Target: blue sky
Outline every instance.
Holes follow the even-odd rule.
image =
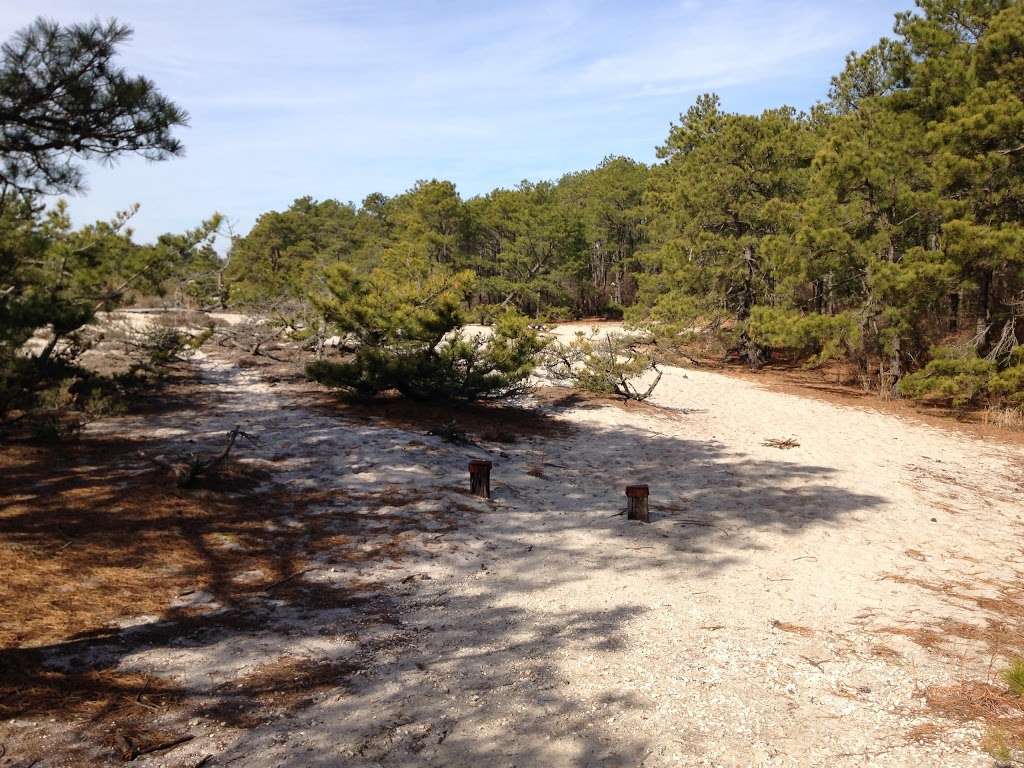
[[[262,211],[284,208],[299,195],[359,201],[369,192],[399,193],[421,177],[453,179],[464,196],[593,166],[606,154],[624,154],[650,163],[669,126],[701,91],[718,91],[728,110],[750,112],[785,103],[804,109],[822,97],[848,50],[861,50],[891,31],[893,14],[911,1],[739,0],[488,2],[241,1],[53,0],[0,0],[0,33],[5,39],[39,13],[65,22],[113,15],[135,27],[135,38],[125,49],[122,62],[132,71],[144,74],[191,113],[190,127],[181,131],[187,156],[164,163],[125,160],[110,168],[90,168],[88,194],[70,200],[76,223],[102,218],[137,201],[142,207],[133,224],[140,240],[191,226],[217,209],[226,215],[244,233]]]

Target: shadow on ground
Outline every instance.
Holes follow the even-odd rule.
[[[87,438],[68,452],[14,446],[4,450],[4,484],[0,494],[0,570],[12,575],[2,589],[6,615],[0,633],[0,717],[16,724],[6,760],[52,764],[112,765],[188,735],[228,728],[235,745],[204,763],[215,766],[252,755],[249,765],[621,765],[641,762],[649,745],[603,728],[559,661],[615,649],[643,608],[535,613],[509,604],[509,597],[586,579],[591,567],[573,542],[574,533],[606,530],[610,544],[601,564],[638,573],[689,558],[705,579],[737,562],[762,532],[797,534],[809,526],[830,525],[884,501],[829,484],[833,469],[787,461],[754,461],[722,446],[631,426],[600,426],[522,412],[439,410],[394,413],[302,406],[273,389],[250,392],[230,369],[214,381],[227,387],[213,412],[187,418],[174,411],[149,418],[147,428],[179,429],[173,437]],[[190,491],[175,489],[143,456],[180,447],[187,434],[209,451],[236,422],[260,435],[260,444],[219,487]],[[495,461],[495,503],[483,506],[459,493],[467,458],[487,455]],[[657,524],[645,528],[616,517],[625,483],[649,482]],[[468,434],[468,446],[429,435],[443,421]],[[640,694],[606,699],[605,708],[644,709]],[[456,576],[449,580],[426,579],[423,566],[443,562]],[[39,723],[52,717],[62,723],[63,737]],[[667,422],[686,419],[675,412],[661,415]],[[487,569],[499,557],[503,576]]]

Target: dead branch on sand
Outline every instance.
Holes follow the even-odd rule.
[[[787,438],[774,438],[766,439],[762,444],[763,446],[781,449],[789,449],[799,447],[800,443],[794,438],[791,437]]]
[[[257,443],[257,438],[242,430],[239,424],[227,433],[227,443],[222,451],[212,456],[202,455],[195,452],[190,452],[173,460],[169,460],[162,456],[147,457],[151,461],[171,473],[179,487],[191,487],[201,478],[209,476],[228,459],[232,449],[240,436],[252,443]]]

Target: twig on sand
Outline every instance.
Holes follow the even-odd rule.
[[[770,438],[763,441],[762,445],[766,447],[772,447],[780,449],[789,449],[799,447],[800,443],[793,437],[787,438]]]
[[[242,430],[240,424],[227,433],[228,441],[224,449],[219,453],[209,458],[204,458],[195,452],[191,452],[175,461],[170,461],[161,456],[149,457],[140,452],[143,457],[148,459],[155,464],[171,472],[176,479],[177,485],[182,488],[190,486],[203,476],[211,474],[217,467],[228,459],[231,451],[240,436],[252,443],[258,442],[254,436]]]
[[[799,625],[777,620],[772,620],[770,623],[771,627],[777,630],[788,632],[806,637],[812,636],[816,633],[812,629]]]
[[[149,709],[155,711],[159,711],[160,707],[150,704],[146,702],[142,699],[148,687],[148,682],[146,687],[137,694],[135,698],[135,703],[141,706]]]
[[[178,746],[194,739],[194,735],[188,734],[177,737],[148,746],[142,747],[132,744],[130,740],[123,735],[119,734],[118,741],[122,747],[126,761],[133,761],[141,756],[155,752],[167,750]]]
[[[907,745],[903,744],[895,744],[875,751],[868,750],[851,753],[837,753],[834,757],[874,757],[900,748]]]
[[[262,590],[264,593],[274,589],[296,578],[312,571],[320,570],[320,567],[309,567],[293,573],[269,585]]]
[[[825,659],[818,661],[813,660],[809,657],[800,654],[800,658],[801,658],[824,673],[825,670],[823,669],[822,665],[833,660],[829,659]]]

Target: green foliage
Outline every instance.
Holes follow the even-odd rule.
[[[829,315],[815,313],[803,314],[788,309],[765,307],[754,307],[748,328],[751,339],[762,347],[795,351],[813,366],[835,359],[845,359],[861,345],[861,327],[859,318],[852,312]]]
[[[1024,413],[1024,346],[1017,346],[1008,360],[1008,365],[990,378],[988,385],[989,394],[997,401],[1003,401]]]
[[[673,126],[660,154],[664,162],[652,170],[647,196],[649,249],[644,255],[640,302],[627,313],[635,321],[645,321],[667,339],[713,336],[754,364],[776,348],[796,353],[812,364],[835,358],[847,358],[861,367],[862,377],[887,390],[911,373],[897,390],[905,395],[946,399],[958,405],[1020,403],[1020,375],[1007,354],[1024,332],[1024,69],[1024,4],[998,0],[920,0],[917,11],[898,14],[894,37],[848,59],[846,69],[833,80],[830,100],[805,117],[780,109],[756,117],[723,113],[715,96],[704,96]],[[951,337],[973,342],[975,353],[952,357],[938,348]]]
[[[921,370],[904,377],[899,384],[900,393],[916,398],[948,400],[954,407],[961,408],[979,403],[988,390],[988,385],[996,370],[994,362],[972,355],[963,355],[950,348],[937,348],[934,359]]]
[[[196,229],[181,235],[163,235],[152,245],[138,245],[132,241],[127,226],[133,210],[75,231],[71,227],[63,200],[43,215],[29,205],[11,205],[0,209],[0,285],[6,288],[0,291],[0,414],[12,407],[31,408],[34,394],[53,375],[58,374],[86,348],[83,332],[100,311],[113,309],[136,295],[161,293],[169,282],[193,270],[197,260],[213,258],[211,244],[220,223],[216,216]],[[24,346],[35,333],[42,332],[43,344],[32,353]]]
[[[485,197],[472,201],[469,206],[474,224],[475,252],[466,261],[480,277],[477,296],[480,301],[504,307],[513,306],[538,318],[559,307],[572,308],[577,299],[576,290],[584,280],[586,243],[580,214],[562,203],[555,185],[548,183],[531,184],[524,182],[514,190],[496,190]]]
[[[8,286],[0,295],[0,366],[9,366],[35,331],[45,328],[50,339],[36,357],[44,363],[102,310],[111,310],[135,295],[161,293],[167,280],[190,271],[198,259],[211,257],[211,243],[221,221],[217,215],[194,230],[181,235],[163,235],[152,245],[136,245],[126,227],[135,209],[120,214],[110,221],[72,230],[63,200],[43,216],[27,206],[13,206],[0,210],[0,242],[3,246],[0,262],[0,284]]]
[[[0,54],[0,412],[51,405],[78,388],[64,406],[90,407],[82,392],[97,390],[96,377],[74,366],[76,357],[87,347],[85,329],[100,311],[112,309],[140,293],[160,294],[175,282],[197,297],[209,290],[189,277],[217,268],[218,260],[211,245],[220,224],[219,215],[183,235],[164,235],[151,245],[134,244],[128,224],[137,206],[106,220],[74,231],[63,200],[45,211],[40,195],[81,190],[83,176],[77,162],[83,159],[109,160],[132,152],[156,161],[178,154],[182,147],[171,131],[186,122],[186,113],[158,92],[149,79],[130,76],[114,63],[119,48],[131,35],[130,29],[114,20],[66,26],[39,19],[4,45]],[[111,392],[93,397],[95,409],[107,408]],[[38,332],[46,341],[32,350],[25,345]]]
[[[581,286],[578,295],[578,310],[585,314],[598,314],[610,318],[621,317],[623,305],[634,302],[637,287],[636,274],[642,265],[636,254],[647,238],[645,226],[647,215],[644,200],[650,173],[647,166],[625,157],[608,156],[593,170],[564,176],[558,186],[559,196],[570,209],[582,215],[586,262],[578,262],[576,274]]]
[[[283,299],[302,300],[330,267],[341,262],[364,274],[380,264],[388,253],[399,251],[455,272],[470,270],[478,277],[467,304],[479,308],[477,316],[494,318],[511,307],[538,318],[569,318],[591,313],[616,313],[615,305],[632,301],[635,292],[636,252],[644,239],[642,206],[648,167],[625,158],[607,158],[596,170],[567,175],[557,182],[524,183],[464,202],[451,182],[435,180],[417,182],[408,192],[392,197],[369,195],[360,206],[300,198],[287,211],[265,213],[246,236],[234,239],[225,276],[232,304],[256,308]]]
[[[507,398],[525,392],[536,354],[543,348],[543,342],[523,317],[508,312],[495,323],[490,334],[467,335],[462,328],[461,305],[472,289],[473,276],[467,272],[455,273],[399,250],[385,254],[382,265],[361,276],[346,264],[336,264],[325,273],[325,293],[313,299],[330,326],[349,338],[356,350],[349,361],[316,361],[307,366],[308,376],[322,383],[367,398],[393,389],[412,399],[454,401]]]
[[[1007,685],[1011,693],[1017,696],[1024,696],[1024,660],[1020,659],[1015,659],[1008,668],[1002,671],[1001,676],[1003,680]]]
[[[981,358],[972,350],[968,353],[946,347],[939,347],[933,351],[933,359],[921,370],[908,375],[900,381],[900,390],[903,394],[917,398],[947,401],[957,408],[979,405],[986,401],[993,404],[1003,402],[1024,410],[1024,347],[1016,347],[1002,365],[991,359]]]
[[[584,391],[619,396],[629,400],[643,401],[651,396],[662,378],[654,353],[644,348],[643,340],[635,336],[607,333],[600,337],[579,332],[569,344],[555,343],[549,345],[542,358],[547,376]],[[641,383],[646,376],[650,380]]]
[[[64,193],[81,189],[82,175],[75,158],[107,159],[126,153],[137,153],[154,160],[180,154],[182,147],[171,131],[187,122],[187,114],[158,91],[152,82],[143,77],[132,77],[114,64],[115,53],[131,37],[131,29],[115,20],[91,22],[64,27],[41,17],[2,46],[0,59],[0,202],[13,193]]]
[[[660,223],[652,234],[655,248],[645,255],[646,272],[641,281],[641,298],[656,319],[684,329],[700,324],[730,334],[735,351],[753,365],[759,364],[764,353],[751,338],[747,326],[755,306],[771,302],[776,281],[767,245],[783,231],[808,183],[815,133],[807,117],[787,108],[766,111],[759,117],[722,112],[717,96],[702,96],[670,131],[668,139],[658,154],[666,161],[652,172],[648,200]]]
[[[131,242],[126,215],[74,232],[59,205],[44,217],[29,192],[75,189],[81,182],[77,159],[136,151],[159,159],[180,151],[170,131],[186,117],[145,79],[129,77],[111,63],[129,31],[115,22],[65,28],[39,21],[4,48],[0,73],[0,378],[10,392],[25,375],[19,353],[34,331],[51,333],[38,361],[77,350],[77,336],[94,314],[142,292],[171,293],[180,304],[245,307],[320,355],[333,328],[358,350],[351,359],[314,365],[316,377],[362,395],[403,387],[410,396],[464,399],[517,390],[536,340],[522,322],[505,318],[512,309],[543,322],[587,316],[625,317],[678,344],[699,340],[757,366],[781,349],[812,365],[841,358],[857,364],[863,381],[913,397],[945,399],[959,407],[984,404],[1022,407],[1022,360],[1012,352],[1024,333],[1024,3],[1008,0],[918,0],[916,9],[897,15],[893,36],[849,57],[823,102],[804,114],[785,106],[750,115],[727,112],[713,94],[702,95],[671,127],[653,168],[622,157],[608,156],[596,168],[464,199],[449,180],[421,180],[399,195],[370,194],[359,204],[301,197],[286,210],[265,213],[247,235],[234,238],[226,265],[211,249],[217,218],[194,231],[142,247]],[[488,338],[455,334],[467,316],[504,328]],[[77,101],[53,83],[76,77]],[[619,355],[606,355],[594,367],[619,365]],[[942,348],[950,343],[969,351],[953,356]]]
[[[285,299],[299,299],[304,297],[318,273],[334,262],[343,260],[365,266],[369,258],[359,259],[353,255],[374,242],[374,230],[379,228],[371,215],[333,200],[318,202],[308,197],[297,199],[285,212],[271,212],[261,215],[248,235],[234,240],[225,274],[229,292],[228,300],[237,306],[250,307]]]

